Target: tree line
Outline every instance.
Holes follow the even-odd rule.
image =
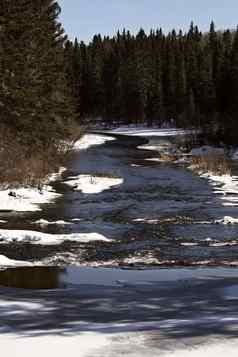
[[[203,34],[192,22],[187,33],[173,31],[165,35],[161,29],[146,34],[142,28],[136,36],[127,31],[118,32],[114,37],[103,37],[99,34],[94,36],[93,40],[87,45],[77,39],[73,42],[68,40],[65,46],[65,58],[67,77],[71,87],[82,121],[86,122],[90,118],[98,118],[99,121],[110,125],[114,122],[127,124],[136,123],[145,123],[149,126],[154,125],[161,125],[172,122],[178,126],[189,127],[193,126],[216,132],[232,141],[233,133],[238,131],[238,30],[216,31],[213,21],[208,32]]]

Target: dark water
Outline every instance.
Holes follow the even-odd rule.
[[[0,270],[0,286],[15,288],[30,289],[54,289],[65,288],[66,284],[64,281],[64,275],[66,274],[66,270],[62,268],[52,267],[36,267],[31,268],[27,267],[20,268],[15,268]]]
[[[213,222],[226,216],[238,217],[238,207],[224,207],[220,196],[214,193],[211,185],[204,179],[198,177],[181,165],[146,161],[147,158],[157,157],[159,153],[137,149],[137,146],[145,143],[146,139],[130,138],[120,138],[115,141],[99,146],[91,147],[88,151],[75,152],[71,157],[68,164],[66,176],[82,174],[118,176],[124,179],[124,184],[98,194],[85,194],[73,191],[62,182],[55,182],[55,189],[63,195],[55,203],[43,206],[43,211],[30,214],[2,214],[0,218],[9,220],[8,224],[1,225],[1,228],[37,230],[52,233],[88,233],[95,232],[113,240],[111,243],[97,242],[84,243],[68,242],[58,246],[43,246],[27,244],[0,244],[0,253],[10,258],[42,263],[47,266],[84,265],[122,267],[142,267],[208,265],[236,265],[238,261],[238,225],[218,225]],[[61,220],[70,221],[76,218],[81,220],[67,226],[53,226],[39,227],[32,223],[41,218],[51,221]],[[160,142],[158,138],[152,138],[152,144]]]
[[[216,269],[203,267],[201,268],[182,268],[144,269],[127,269],[103,268],[81,267],[69,267],[65,268],[59,267],[24,267],[22,268],[12,268],[0,270],[0,286],[7,287],[33,290],[80,289],[83,291],[90,287],[100,288],[107,287],[113,287],[122,288],[126,290],[130,289],[137,290],[142,287],[145,290],[155,287],[159,288],[173,286],[181,286],[186,281],[206,278],[215,280],[221,278],[225,279],[229,278],[237,289],[237,271],[233,268],[218,268]]]

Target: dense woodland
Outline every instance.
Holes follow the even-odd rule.
[[[196,126],[208,131],[219,132],[222,137],[237,143],[238,123],[238,31],[216,31],[213,22],[209,32],[202,34],[192,22],[189,31],[185,33],[173,31],[166,36],[161,29],[146,34],[142,28],[136,36],[125,30],[112,38],[96,35],[88,45],[76,39],[74,43],[68,41],[65,48],[67,75],[82,118],[86,123],[88,118],[102,118],[98,120],[109,125],[113,122],[134,123],[145,123],[149,126],[173,122],[178,126]]]
[[[32,145],[38,142],[46,144],[63,135],[74,115],[70,97],[70,93],[67,87],[64,70],[64,45],[66,38],[63,30],[58,20],[60,9],[56,1],[48,0],[1,0],[0,13],[0,96],[1,124],[5,125],[8,129],[14,131],[22,142]]]
[[[1,0],[0,13],[0,143],[1,147],[0,156],[1,167],[0,182],[27,180],[30,184],[34,177],[42,177],[56,166],[62,153],[62,140],[71,136],[72,128],[77,117],[73,98],[66,77],[64,52],[66,37],[59,21],[60,7],[56,1],[48,0]]]

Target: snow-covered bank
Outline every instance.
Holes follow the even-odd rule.
[[[95,134],[86,134],[79,140],[74,144],[74,149],[77,150],[85,150],[91,147],[92,146],[101,145],[108,141],[112,141],[116,139],[113,138],[108,136],[99,135]]]
[[[162,137],[174,136],[183,135],[194,135],[200,133],[196,130],[190,129],[164,128],[149,128],[141,126],[124,126],[117,128],[106,132],[106,133],[111,134],[116,134],[132,136],[149,137],[155,136]]]
[[[46,184],[50,182],[53,182],[59,179],[61,179],[62,175],[67,169],[64,167],[60,167],[58,171],[59,172],[54,173],[50,175],[49,176],[46,180]]]
[[[38,190],[37,188],[29,188],[9,189],[0,191],[0,211],[36,211],[40,210],[39,205],[45,203],[49,203],[53,200],[60,196],[60,195],[55,192],[50,186],[44,186],[42,190]]]
[[[177,351],[167,353],[162,356],[167,357],[224,357],[226,354],[230,357],[237,357],[238,351],[238,344],[236,340],[226,340],[218,342],[218,341],[210,343],[211,344],[206,344],[199,346],[194,346],[191,348],[181,349]]]
[[[6,257],[7,256],[0,255],[0,267],[27,267],[32,266],[32,264],[28,262],[22,261],[12,260]]]
[[[55,192],[49,184],[61,178],[62,174],[67,168],[61,167],[58,172],[52,174],[47,177],[44,181],[45,184],[41,190],[35,188],[25,187],[13,189],[6,189],[0,190],[0,211],[19,211],[23,212],[28,211],[28,212],[41,210],[39,205],[50,202],[60,196],[60,195]],[[111,137],[91,134],[87,134],[74,144],[74,150],[80,150],[87,149],[92,146],[96,145],[100,145],[108,141],[116,140]],[[107,184],[105,183],[101,186],[103,187]],[[108,187],[112,187],[111,183]]]
[[[47,357],[51,356],[64,357],[68,355],[71,357],[80,357],[97,356],[97,350],[107,346],[111,342],[108,336],[97,333],[86,332],[71,336],[66,334],[61,336],[56,335],[41,336],[39,331],[39,337],[25,337],[17,338],[12,334],[5,334],[0,337],[1,350],[4,357],[18,357],[20,352],[21,355],[25,357]],[[20,306],[18,311],[21,311]],[[26,309],[24,306],[24,312]],[[30,309],[28,313],[31,313]]]
[[[87,243],[97,241],[108,242],[113,241],[109,239],[100,234],[96,233],[84,233],[62,234],[48,234],[35,231],[15,230],[0,230],[0,244],[23,243],[37,244],[44,245],[57,245],[62,243],[71,241],[72,242]]]
[[[75,190],[80,191],[87,194],[94,194],[102,192],[111,188],[111,187],[120,185],[124,182],[122,178],[115,178],[99,176],[81,175],[78,176],[72,177],[67,181],[64,182]]]
[[[227,353],[232,357],[237,355],[238,345],[236,336],[238,319],[236,306],[238,297],[236,269],[182,269],[137,270],[113,269],[82,269],[68,268],[63,273],[62,279],[58,276],[58,281],[69,283],[69,288],[48,290],[0,289],[1,328],[0,335],[1,352],[4,357],[18,357],[20,352],[25,357],[40,356],[51,356],[64,357],[68,354],[72,357],[85,357],[94,356],[117,357],[121,356],[136,357],[155,357],[159,356],[174,357],[222,357]],[[218,301],[218,306],[213,302]],[[34,269],[31,270],[34,277]]]
[[[225,224],[223,225],[232,224],[238,224],[238,218],[234,218],[229,216],[225,216],[223,219],[217,220],[216,219],[215,223],[220,224]]]
[[[73,224],[73,222],[63,221],[65,220],[49,221],[44,219],[40,219],[32,223],[40,226],[57,225],[62,226],[69,225]]]
[[[237,176],[227,175],[220,175],[222,176],[215,175],[211,173],[201,173],[198,175],[202,178],[208,179],[209,183],[213,186],[213,189],[214,193],[219,195],[219,197],[222,201],[223,206],[237,206],[238,204],[238,178]]]

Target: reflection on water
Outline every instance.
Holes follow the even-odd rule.
[[[63,281],[63,277],[65,273],[65,269],[61,268],[56,268],[52,267],[50,268],[46,267],[28,268],[22,268],[8,269],[0,271],[0,285],[7,287],[29,289],[50,289],[65,288],[65,284]]]
[[[88,267],[69,267],[64,269],[55,267],[27,267],[25,268],[10,268],[0,272],[0,286],[13,288],[32,289],[38,290],[45,289],[56,289],[79,288],[83,291],[91,286],[94,290],[98,287],[104,287],[135,288],[143,288],[150,289],[150,286],[158,287],[167,286],[170,284],[179,284],[183,281],[190,279],[194,281],[199,281],[204,278],[212,277],[216,279],[221,278],[237,278],[237,269],[227,268],[183,268],[137,269],[94,268]]]

